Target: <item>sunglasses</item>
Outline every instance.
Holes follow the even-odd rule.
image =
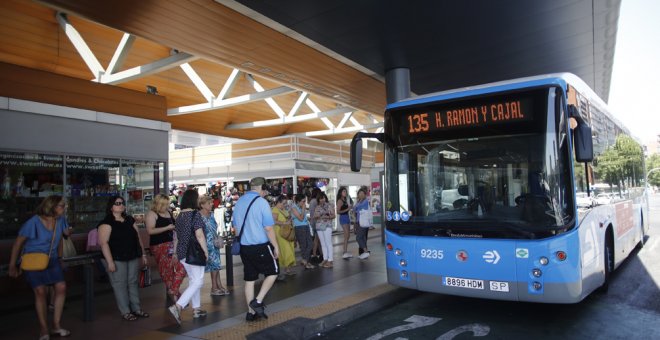
[[[122,201],[118,201],[114,202],[114,205],[117,206],[123,206],[124,204],[124,202]]]

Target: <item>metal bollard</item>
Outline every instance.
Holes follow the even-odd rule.
[[[229,286],[233,286],[233,255],[231,254],[231,250],[232,246],[231,246],[233,239],[227,239],[225,243],[225,249],[226,261],[225,259],[226,267],[225,265],[226,273],[226,284]]]
[[[93,263],[94,262],[83,264],[83,279],[84,283],[83,308],[83,321],[94,321],[94,274]]]

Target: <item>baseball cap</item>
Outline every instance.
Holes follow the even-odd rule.
[[[249,184],[251,188],[252,187],[262,186],[262,185],[266,184],[266,182],[265,178],[261,177],[255,177],[251,179]]]

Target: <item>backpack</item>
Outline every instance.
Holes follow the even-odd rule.
[[[96,251],[100,251],[101,249],[98,240],[98,228],[93,228],[88,232],[87,239],[86,251],[89,252]]]

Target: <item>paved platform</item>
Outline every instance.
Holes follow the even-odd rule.
[[[82,299],[72,290],[73,297],[66,303],[62,325],[73,333],[70,339],[240,339],[248,338],[261,339],[277,338],[303,339],[333,327],[338,323],[345,323],[371,311],[393,303],[411,292],[392,287],[386,283],[384,248],[381,242],[380,229],[370,231],[369,243],[372,256],[366,260],[357,259],[357,244],[353,240],[348,246],[355,256],[349,260],[341,260],[341,235],[334,235],[335,254],[334,269],[318,268],[306,270],[300,265],[295,268],[296,275],[288,276],[285,281],[278,281],[271,290],[265,301],[269,319],[248,323],[244,320],[247,309],[243,289],[242,265],[238,257],[234,257],[234,287],[228,287],[232,293],[227,296],[210,296],[210,278],[207,274],[202,293],[202,308],[209,312],[205,318],[193,319],[190,307],[182,312],[182,325],[178,326],[167,311],[163,284],[159,280],[151,286],[140,290],[143,309],[150,313],[152,317],[131,322],[122,320],[117,309],[112,291],[102,284],[97,288],[95,298],[95,320],[87,323],[82,320]],[[4,311],[0,333],[4,337],[21,339],[38,338],[38,324],[33,309],[22,308],[10,313]],[[223,283],[227,282],[224,269],[221,273]]]

